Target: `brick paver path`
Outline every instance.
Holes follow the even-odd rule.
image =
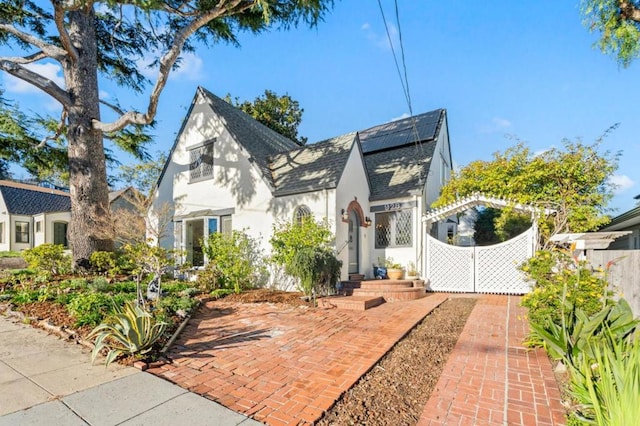
[[[527,351],[521,344],[528,331],[528,324],[525,317],[526,309],[519,307],[519,297],[486,295],[479,299],[466,324],[464,329],[424,410],[419,425],[560,425],[565,423],[564,410],[560,402],[560,395],[549,360],[542,349]]]
[[[431,294],[425,298],[408,302],[388,303],[367,311],[327,310],[309,310],[265,304],[237,305],[221,302],[208,302],[203,313],[189,324],[169,354],[174,364],[148,370],[192,391],[206,396],[232,409],[272,425],[288,425],[315,421],[396,343],[432,310],[448,298],[447,294]]]

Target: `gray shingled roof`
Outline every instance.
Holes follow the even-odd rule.
[[[212,109],[218,116],[224,120],[224,124],[227,130],[231,133],[235,140],[239,143],[246,149],[250,156],[250,160],[255,161],[265,178],[269,179],[271,173],[268,162],[268,157],[287,151],[298,149],[300,145],[272,130],[237,108],[203,88],[199,88],[206,97]],[[274,182],[269,182],[272,186]]]
[[[9,214],[28,215],[32,215],[51,212],[62,212],[71,210],[71,204],[69,195],[56,190],[49,189],[6,181],[0,181],[0,190]]]
[[[410,195],[413,191],[420,190],[424,185],[431,163],[436,141],[422,143],[420,149],[413,145],[409,145],[402,147],[388,150],[365,154],[364,159],[371,187],[370,200],[377,200],[395,198]]]
[[[364,159],[371,188],[370,200],[379,200],[400,197],[410,195],[414,191],[421,190],[429,173],[432,157],[445,113],[444,108],[414,116],[415,125],[420,143],[416,143],[416,135],[411,118],[399,120],[373,127],[359,132],[364,154]]]
[[[335,188],[338,183],[344,169],[352,148],[357,139],[357,133],[353,132],[345,135],[308,145],[302,148],[272,156],[269,160],[271,172],[275,188],[275,195],[283,195]]]

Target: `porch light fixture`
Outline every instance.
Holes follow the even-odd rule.
[[[349,213],[343,209],[341,211],[342,220],[344,221],[348,221],[349,219]]]
[[[367,226],[371,226],[372,222],[371,218],[370,217],[366,217],[365,220],[365,225]]]

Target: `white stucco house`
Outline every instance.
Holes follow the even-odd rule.
[[[447,223],[435,224],[427,230],[420,218],[439,194],[440,188],[449,178],[452,163],[445,109],[441,109],[339,136],[302,147],[258,122],[243,112],[203,88],[198,88],[154,191],[149,220],[153,221],[156,213],[169,205],[174,209],[167,236],[159,241],[164,247],[182,250],[187,261],[196,266],[206,263],[200,243],[210,232],[229,232],[233,229],[244,230],[252,236],[260,238],[265,251],[270,252],[269,238],[274,224],[310,214],[317,219],[327,219],[335,236],[335,251],[343,263],[342,280],[352,274],[372,275],[372,265],[382,256],[406,265],[412,261],[422,270],[425,233],[429,232],[443,241],[447,240]]]

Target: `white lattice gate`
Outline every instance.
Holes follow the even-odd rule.
[[[517,267],[533,255],[535,244],[535,230],[532,228],[510,240],[496,245],[480,247],[459,247],[443,243],[427,234],[426,241],[426,276],[429,281],[427,289],[431,291],[491,293],[504,294],[520,294],[527,293],[531,285],[525,281],[523,273]]]

